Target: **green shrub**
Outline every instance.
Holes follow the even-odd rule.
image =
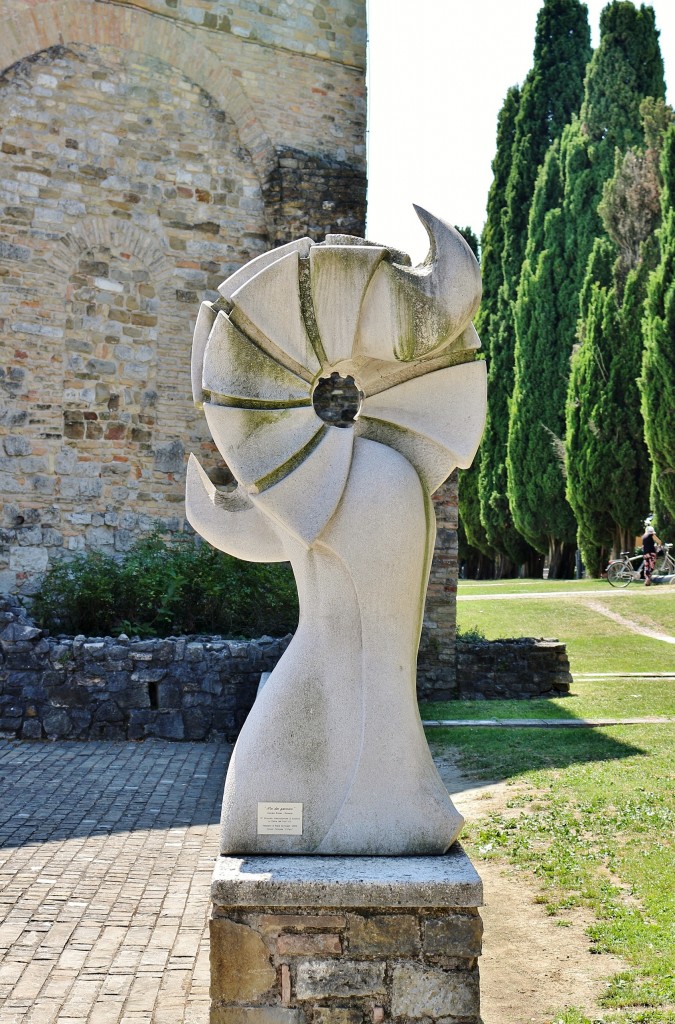
[[[43,579],[40,591],[34,596],[32,611],[38,623],[44,627],[68,633],[82,633],[91,635],[110,632],[116,620],[120,589],[120,567],[112,557],[98,552],[92,552],[86,555],[78,554],[70,560],[57,562],[48,571]]]
[[[94,552],[57,563],[48,570],[33,603],[33,613],[40,624],[54,632],[100,635],[123,631],[133,635],[152,636],[204,633],[235,637],[255,637],[263,634],[282,635],[295,629],[298,615],[297,593],[292,572],[287,564],[260,564],[240,561],[186,536],[168,542],[156,532],[138,541],[122,561]]]
[[[477,624],[464,630],[457,628],[456,635],[456,639],[460,641],[471,643],[486,641],[487,638],[485,633]]]

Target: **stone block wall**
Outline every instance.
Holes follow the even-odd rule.
[[[219,736],[234,740],[255,700],[261,673],[272,671],[292,637],[235,642],[216,637],[131,640],[124,635],[117,638],[51,637],[35,625],[14,598],[0,599],[0,738],[141,739],[150,736],[179,740],[203,740]],[[572,681],[565,646],[556,640],[521,639],[457,644],[457,685],[450,696],[466,699],[513,698],[565,695]],[[420,676],[418,680],[418,698],[422,701],[445,699]]]
[[[457,697],[461,699],[503,699],[562,696],[568,694],[572,680],[565,644],[555,639],[516,638],[490,641],[458,641],[456,646],[457,656]],[[435,699],[430,696],[424,699]]]
[[[189,365],[192,332],[200,301],[217,298],[216,286],[239,266],[269,247],[306,233],[363,232],[365,212],[365,1],[340,0],[328,6],[297,0],[292,4],[181,0],[59,0],[0,0],[0,485],[4,497],[0,525],[0,592],[30,592],[35,578],[55,557],[93,548],[121,553],[158,521],[168,533],[184,528],[183,490],[187,454],[193,449],[217,484],[229,479],[199,412],[192,408]]]
[[[423,626],[418,657],[418,692],[429,700],[439,700],[450,699],[457,687],[455,646],[456,630],[456,609],[458,565],[458,472],[454,471],[433,497],[437,529],[436,540],[425,604]]]
[[[47,636],[17,609],[5,601],[0,612],[0,737],[30,739],[142,739],[151,736],[173,740],[235,739],[254,701],[261,673],[272,670],[291,639],[264,638],[252,641],[226,641],[219,638],[178,638],[131,640],[123,635],[117,638],[55,638]]]
[[[212,1010],[210,1024],[382,1024],[386,1021],[455,1024],[480,1024],[478,964],[481,949],[482,923],[476,907],[405,908],[400,910],[372,907],[249,908],[238,910],[214,905],[210,928]]]

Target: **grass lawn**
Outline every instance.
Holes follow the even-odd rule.
[[[625,626],[603,616],[585,603],[582,590],[575,598],[538,598],[462,601],[465,590],[460,587],[458,605],[458,628],[463,631],[474,629],[481,630],[488,639],[516,636],[555,637],[566,642],[572,673],[607,672],[617,673],[643,671],[675,672],[675,644],[669,644],[628,631]],[[609,611],[625,618],[671,634],[675,632],[675,587],[644,589],[606,598],[590,594],[585,600],[600,604]],[[651,623],[640,623],[637,615],[648,617]],[[545,587],[545,581],[536,581]]]
[[[458,584],[459,593],[469,595],[486,594],[491,595],[496,593],[505,594],[524,594],[544,591],[570,593],[601,590],[610,586],[604,579],[565,580],[519,579],[507,579],[496,581],[472,580],[460,580]]]
[[[463,838],[474,860],[500,857],[531,871],[541,884],[541,900],[560,923],[564,943],[565,909],[580,903],[592,909],[596,920],[589,934],[595,948],[622,956],[630,968],[613,979],[592,1022],[570,1007],[551,1018],[556,1024],[675,1024],[675,724],[567,730],[488,730],[471,727],[428,731],[432,749],[456,748],[463,768],[474,776],[521,781],[507,813],[491,815],[467,826]],[[675,645],[637,635],[583,604],[582,588],[578,600],[532,599],[458,603],[459,625],[465,630],[477,625],[490,638],[521,635],[556,636],[567,642],[573,673],[614,672],[616,676],[593,680],[576,679],[571,697],[552,700],[456,702],[422,706],[423,717],[441,718],[675,715],[675,680],[620,677],[627,672],[675,672]],[[628,619],[672,634],[675,615],[675,591],[664,594],[636,589],[626,600],[609,598],[605,606]],[[545,581],[523,581],[546,587]],[[462,584],[460,595],[471,589]]]

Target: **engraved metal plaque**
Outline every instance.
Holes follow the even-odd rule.
[[[303,803],[296,803],[259,802],[257,816],[257,835],[302,835],[302,823]]]

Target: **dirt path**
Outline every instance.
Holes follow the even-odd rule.
[[[590,609],[623,626],[627,629],[638,634],[646,636],[672,644],[675,644],[675,637],[657,630],[638,624],[607,608],[602,603],[592,600],[587,600],[583,598],[581,602]]]
[[[592,920],[591,915],[578,909],[566,910],[565,918],[571,925],[562,929],[535,900],[539,889],[524,872],[489,861],[481,861],[476,866],[483,880],[485,905],[481,911],[485,927],[483,955],[480,962],[483,1024],[548,1024],[554,1013],[568,1007],[576,1007],[592,1018],[597,1015],[597,1002],[610,976],[627,966],[619,959],[607,954],[590,953],[590,941],[584,931]],[[434,759],[458,809],[471,821],[494,812],[509,813],[506,803],[523,790],[523,786],[471,781],[460,773],[450,757]]]

